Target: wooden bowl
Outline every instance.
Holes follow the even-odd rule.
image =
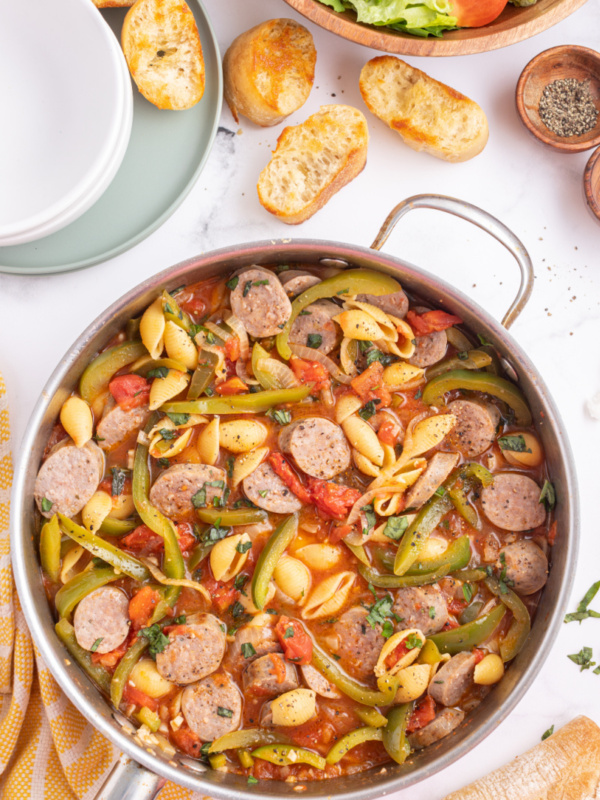
[[[354,12],[337,13],[317,0],[284,0],[293,8],[319,26],[347,39],[377,50],[403,55],[428,56],[452,56],[478,53],[500,48],[524,40],[545,30],[564,19],[584,4],[587,0],[539,0],[534,6],[519,8],[509,5],[493,23],[481,28],[465,28],[444,33],[442,38],[422,38],[380,27],[358,23]]]
[[[554,133],[542,122],[538,110],[540,100],[545,86],[557,80],[572,78],[582,81],[588,81],[595,105],[600,111],[600,54],[588,48],[572,45],[565,45],[546,50],[534,58],[524,69],[517,84],[516,95],[517,109],[524,124],[531,134],[544,144],[565,153],[578,153],[600,145],[600,114],[594,128],[581,136],[561,137]]]
[[[594,151],[587,164],[584,174],[584,188],[586,200],[589,207],[594,216],[600,221],[600,147]]]

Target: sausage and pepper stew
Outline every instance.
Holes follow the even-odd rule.
[[[549,554],[557,530],[552,518],[554,491],[529,407],[519,388],[505,377],[493,346],[463,328],[462,319],[408,296],[394,278],[365,269],[341,271],[282,265],[271,268],[254,266],[160,294],[138,319],[133,319],[84,370],[77,391],[63,405],[35,483],[35,501],[41,515],[39,549],[45,589],[57,616],[56,631],[69,653],[112,702],[131,719],[143,744],[204,761],[211,768],[244,774],[251,784],[263,779],[307,781],[354,773],[393,761],[401,764],[414,752],[450,735],[498,681],[526,641],[539,595],[547,579]]]

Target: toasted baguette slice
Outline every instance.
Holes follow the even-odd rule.
[[[99,8],[118,7],[127,7],[132,6],[135,0],[92,0],[95,6]]]
[[[122,30],[122,45],[130,71],[142,95],[160,109],[180,110],[190,108],[200,100],[204,92],[205,76],[202,48],[194,16],[184,0],[137,0],[126,14]]]
[[[237,37],[227,51],[223,62],[225,98],[236,121],[239,113],[262,127],[276,125],[302,106],[308,97],[313,86],[316,57],[316,52],[312,36],[306,28],[291,19],[273,19],[262,23]]]
[[[466,787],[447,796],[444,800],[595,800],[600,797],[600,728],[586,716],[578,716],[548,738],[508,764]]]
[[[476,103],[453,89],[393,56],[381,56],[371,59],[362,69],[359,83],[362,96],[369,110],[381,119],[400,135],[406,144],[417,151],[423,150],[439,158],[452,162],[464,161],[472,158],[482,151],[488,141],[488,124],[484,112]]]
[[[342,105],[324,106],[300,125],[285,128],[279,137],[272,159],[260,174],[257,189],[260,202],[270,212],[287,224],[298,224],[309,218],[326,204],[332,196],[361,172],[366,162],[368,139],[368,130],[366,120],[361,112],[353,107]]]

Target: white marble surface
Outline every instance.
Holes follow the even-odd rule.
[[[0,275],[0,368],[8,385],[16,448],[34,403],[53,368],[83,328],[110,303],[148,276],[194,254],[237,243],[282,237],[322,238],[369,246],[386,214],[399,200],[417,193],[442,193],[468,200],[498,216],[522,238],[534,261],[536,276],[534,296],[511,332],[533,360],[551,390],[566,424],[578,469],[582,511],[581,550],[571,607],[600,575],[600,532],[597,513],[598,471],[594,453],[600,443],[600,425],[585,410],[585,400],[600,390],[600,224],[589,215],[583,196],[582,175],[587,155],[562,155],[545,149],[524,130],[515,111],[514,90],[521,69],[539,51],[566,42],[597,48],[600,37],[600,4],[592,0],[567,20],[529,41],[502,50],[469,57],[406,60],[478,101],[489,116],[491,138],[484,152],[469,163],[452,165],[406,148],[395,134],[365,110],[357,87],[360,68],[375,52],[330,35],[309,23],[318,51],[315,87],[305,106],[288,121],[294,125],[326,103],[341,102],[355,105],[367,114],[371,138],[368,163],[362,174],[333,198],[321,212],[299,227],[291,228],[272,218],[257,202],[255,184],[283,126],[263,130],[243,121],[239,127],[225,108],[216,144],[198,184],[171,219],[139,246],[109,262],[84,271],[41,278]],[[551,723],[558,727],[581,712],[600,722],[600,677],[580,670],[566,658],[585,645],[594,647],[594,655],[600,662],[600,620],[588,620],[581,625],[564,626],[537,681],[507,720],[466,758],[400,796],[414,800],[436,800],[536,744]],[[497,318],[502,316],[517,288],[517,273],[511,258],[499,245],[469,225],[430,211],[419,211],[402,221],[385,249],[454,282]],[[205,0],[223,53],[235,35],[266,19],[278,16],[301,18],[280,0]]]

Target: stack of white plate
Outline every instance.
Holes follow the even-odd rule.
[[[0,1],[0,29],[3,35],[0,51],[0,74],[2,78],[2,122],[0,126],[0,246],[21,244],[42,238],[62,228],[80,216],[100,197],[115,175],[125,154],[131,132],[133,101],[130,77],[119,43],[91,0],[33,0],[9,2]]]

